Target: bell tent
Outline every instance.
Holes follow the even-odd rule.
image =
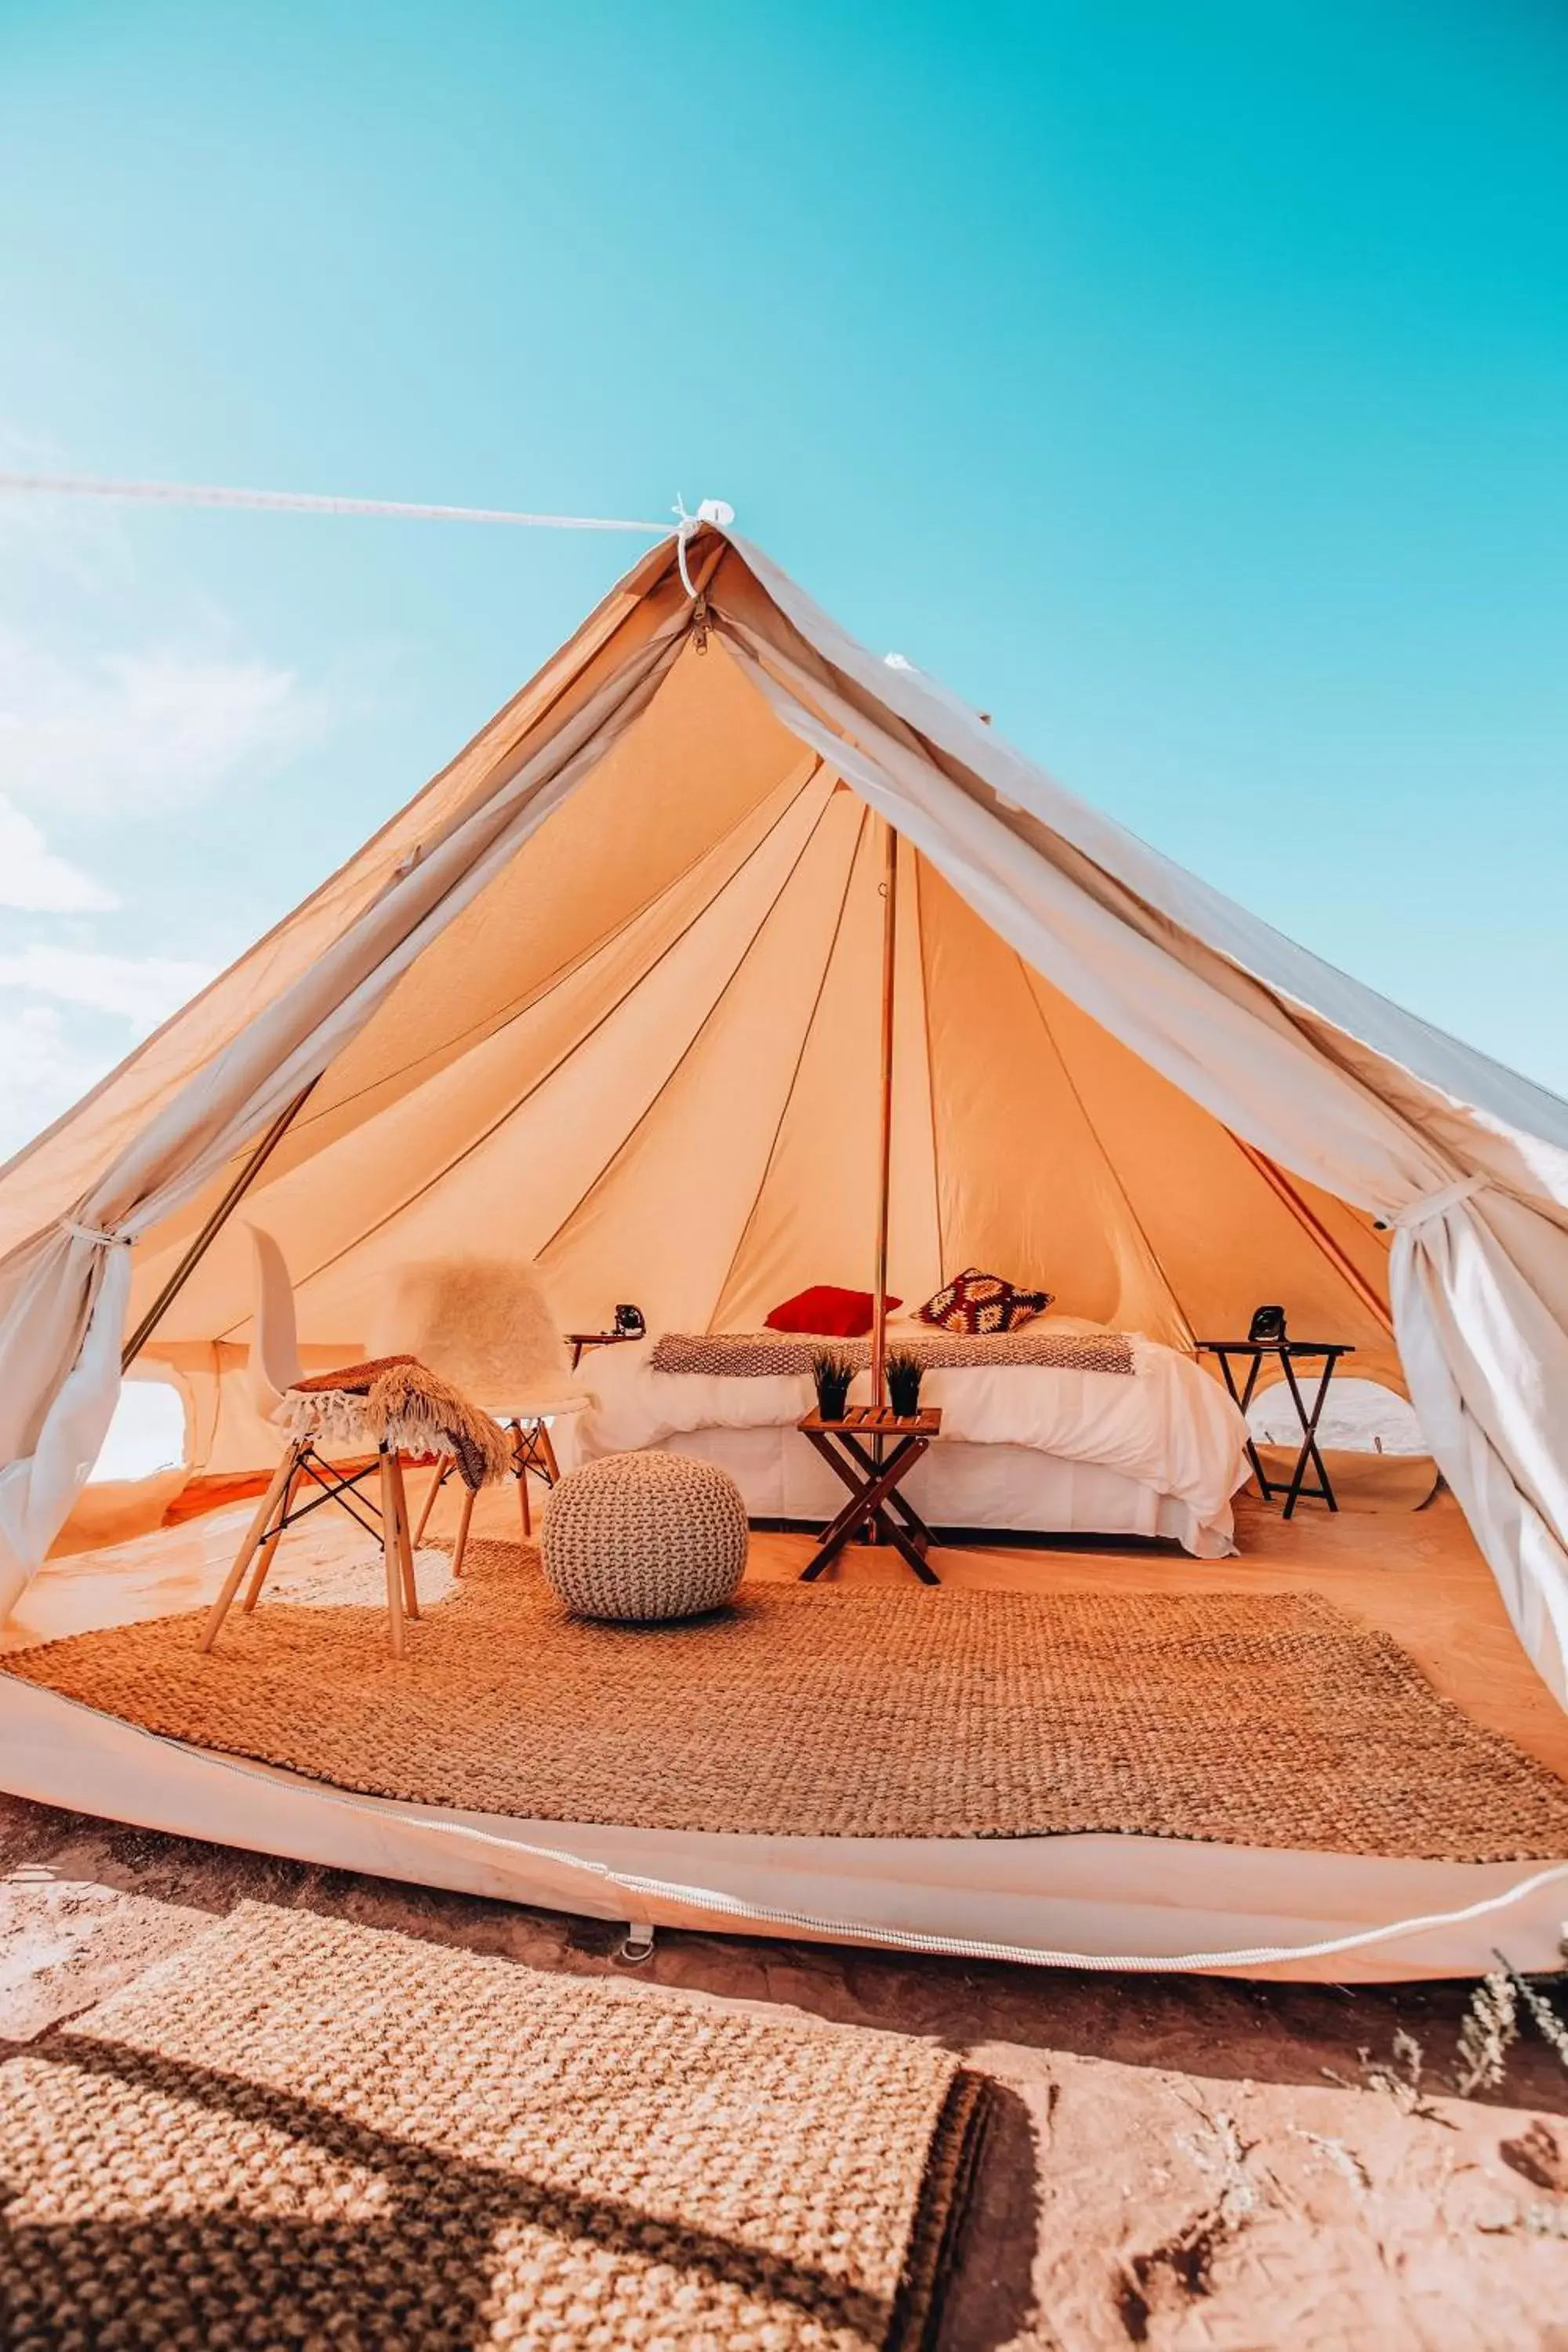
[[[1495,1574],[1521,1642],[1561,1700],[1568,1688],[1568,1107],[1303,951],[1067,793],[921,674],[856,646],[753,547],[709,522],[640,562],[538,677],[342,868],[0,1173],[0,1599],[9,1608],[57,1536],[110,1423],[127,1342],[195,1397],[197,1466],[254,1469],[269,1458],[243,1381],[252,1290],[245,1219],[266,1225],[292,1268],[307,1360],[339,1361],[360,1342],[389,1268],[473,1243],[536,1261],[568,1326],[635,1298],[660,1328],[742,1331],[805,1284],[866,1284],[874,1255],[885,825],[899,840],[889,1255],[891,1286],[914,1300],[967,1264],[996,1265],[1051,1289],[1058,1307],[1186,1348],[1279,1299],[1298,1331],[1353,1344],[1355,1369],[1405,1391]]]

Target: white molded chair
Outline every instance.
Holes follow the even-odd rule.
[[[331,1374],[316,1376],[308,1385],[321,1400],[319,1424],[291,1437],[204,1628],[201,1649],[210,1653],[247,1570],[255,1562],[242,1604],[245,1614],[255,1611],[284,1529],[328,1500],[336,1501],[361,1525],[380,1533],[384,1560],[391,1649],[395,1657],[404,1654],[405,1618],[419,1618],[408,1510],[398,1450],[384,1439],[376,1444],[372,1461],[349,1473],[321,1456],[314,1440],[326,1428],[340,1444],[364,1391],[333,1387]],[[279,1419],[287,1393],[305,1379],[300,1361],[293,1291],[285,1259],[275,1239],[262,1229],[249,1225],[254,1255],[253,1332],[247,1375],[257,1409],[268,1421]],[[359,1489],[372,1475],[379,1475],[379,1506]],[[309,1484],[322,1490],[299,1504],[295,1496]],[[363,1367],[342,1367],[344,1382]]]
[[[532,1475],[551,1488],[561,1475],[549,1425],[552,1419],[583,1411],[590,1399],[573,1379],[563,1339],[538,1270],[527,1261],[471,1256],[405,1265],[389,1278],[367,1343],[373,1355],[408,1351],[467,1395],[510,1432],[524,1538],[533,1534],[528,1483]],[[452,1465],[444,1459],[428,1489],[414,1539],[417,1545]],[[454,1574],[461,1573],[474,1498],[470,1491],[465,1496],[454,1557]]]
[[[253,1403],[264,1419],[273,1420],[282,1406],[284,1394],[302,1378],[292,1284],[280,1247],[273,1236],[263,1229],[247,1225],[253,1246],[254,1287],[253,1328],[247,1370]]]

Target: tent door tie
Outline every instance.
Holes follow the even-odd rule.
[[[1474,1174],[1429,1193],[1419,1196],[1395,1213],[1392,1219],[1373,1221],[1381,1231],[1392,1226],[1402,1231],[1416,1231],[1444,1216],[1449,1209],[1465,1201],[1488,1185],[1491,1180],[1483,1175]]]
[[[87,1224],[71,1218],[61,1219],[62,1229],[73,1238],[81,1239],[101,1248],[132,1247],[133,1236],[128,1233],[119,1233]]]

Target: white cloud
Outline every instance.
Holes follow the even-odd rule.
[[[17,989],[121,1019],[139,1035],[155,1027],[215,976],[215,966],[190,959],[119,955],[84,948],[36,942],[0,956],[0,988]]]
[[[342,679],[329,684],[258,652],[229,616],[176,570],[148,565],[148,545],[125,514],[96,501],[0,493],[0,1158],[63,1111],[214,975],[211,964],[182,955],[180,898],[168,887],[187,854],[180,814],[313,749],[342,716]],[[27,438],[0,416],[0,466],[46,473],[72,471],[69,455]],[[160,913],[138,908],[138,877],[152,873]],[[211,939],[211,891],[203,896],[202,946]]]
[[[48,1003],[14,1006],[0,1004],[0,1160],[11,1154],[83,1095],[121,1056],[95,1049],[75,1036],[58,1008]]]
[[[320,698],[293,672],[259,657],[210,657],[167,650],[69,658],[26,633],[0,626],[0,788],[21,799],[124,814],[164,814],[206,795],[241,769],[293,753],[320,733],[324,716]]]
[[[48,848],[43,832],[4,792],[0,792],[0,906],[33,913],[76,914],[110,910],[119,903],[114,895],[84,871]]]
[[[118,955],[80,948],[36,942],[0,955],[0,1162],[67,1109],[121,1060],[128,1045],[155,1027],[213,977],[213,966],[192,960]]]

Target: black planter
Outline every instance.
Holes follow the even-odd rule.
[[[814,1358],[813,1373],[818,1413],[825,1422],[841,1420],[845,1412],[849,1387],[854,1377],[855,1367],[844,1358],[826,1353]]]

